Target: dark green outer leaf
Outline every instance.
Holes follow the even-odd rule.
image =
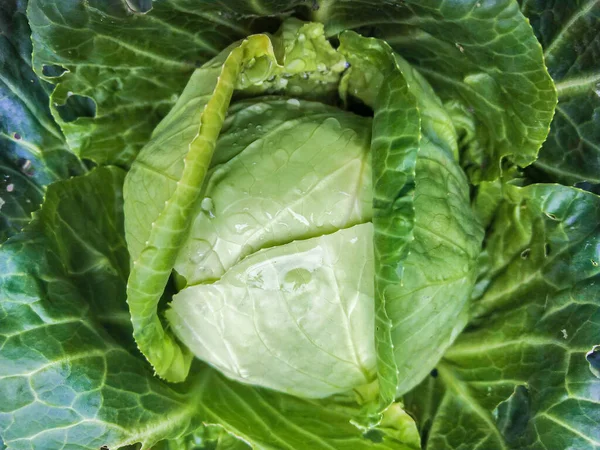
[[[540,46],[514,0],[412,0],[406,1],[342,0],[324,2],[320,10],[315,13],[315,18],[325,22],[331,34],[350,28],[384,39],[402,56],[417,67],[433,86],[437,94],[444,100],[459,98],[473,112],[479,121],[478,138],[487,152],[478,173],[474,174],[474,180],[498,178],[500,171],[500,161],[505,157],[523,167],[535,161],[539,149],[547,135],[556,102],[556,95],[553,83],[544,65]]]
[[[600,71],[600,3],[596,0],[520,0],[521,7],[524,14],[529,17],[537,36],[544,48],[544,52],[549,71],[556,83],[559,97],[559,103],[548,140],[544,145],[535,167],[545,172],[550,180],[568,183],[587,181],[596,184],[600,183],[600,101],[599,95]]]
[[[488,246],[492,265],[487,280],[488,286],[482,298],[475,302],[474,312],[476,316],[470,328],[461,335],[432,376],[406,398],[408,407],[419,419],[423,432],[428,434],[427,449],[559,449],[596,449],[600,447],[600,434],[597,425],[600,419],[600,381],[590,369],[586,355],[599,341],[600,307],[600,197],[576,189],[555,185],[534,185],[524,188],[508,187],[510,200],[502,205],[493,224]]]
[[[302,1],[263,2],[166,0],[152,2],[152,9],[144,14],[131,10],[126,1],[104,0],[62,0],[50,3],[43,0],[31,0],[28,10],[28,17],[33,30],[34,54],[34,69],[39,76],[57,85],[52,97],[54,115],[66,136],[70,147],[76,154],[100,163],[128,165],[147,141],[153,129],[174,104],[194,69],[233,42],[250,34],[250,28],[253,18],[242,15],[250,13],[261,16],[282,12]],[[90,97],[95,105],[95,117],[80,117],[71,122],[61,118],[56,106],[70,103],[79,96]],[[48,76],[48,68],[58,66],[68,70],[59,77]]]
[[[176,436],[190,424],[184,398],[152,378],[147,364],[127,351],[131,341],[131,331],[124,298],[124,289],[128,265],[128,256],[122,232],[123,223],[121,189],[124,172],[114,169],[96,169],[86,176],[55,184],[49,188],[44,206],[24,232],[13,237],[0,248],[0,290],[3,294],[0,306],[0,392],[0,432],[9,449],[91,448],[131,441],[154,441],[169,435]],[[119,346],[109,333],[124,344]],[[144,431],[144,424],[155,429]]]
[[[13,0],[9,0],[0,4],[0,222],[0,242],[17,232],[30,220],[32,212],[38,208],[42,200],[44,187],[55,180],[67,177],[81,169],[76,158],[68,152],[62,134],[52,118],[48,106],[48,96],[43,86],[31,69],[31,45],[29,37],[29,29],[22,5]]]

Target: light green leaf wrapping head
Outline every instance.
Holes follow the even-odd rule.
[[[391,333],[393,323],[388,311],[386,291],[388,285],[402,283],[402,262],[406,257],[409,244],[413,238],[414,216],[413,195],[416,159],[421,137],[420,130],[421,119],[418,112],[416,100],[410,91],[405,78],[397,66],[392,51],[385,43],[372,39],[364,39],[354,33],[347,32],[342,35],[340,51],[348,55],[352,66],[342,83],[342,97],[346,97],[346,91],[357,96],[375,110],[372,141],[374,229],[376,337],[381,410],[393,402],[399,381],[399,374],[394,355],[394,345]]]
[[[266,36],[257,35],[249,38],[231,51],[225,60],[216,79],[202,77],[198,88],[203,99],[201,111],[192,111],[192,117],[197,116],[198,132],[190,141],[181,140],[184,136],[171,134],[175,131],[167,125],[177,121],[177,115],[181,113],[176,107],[157,130],[154,140],[149,145],[155,147],[169,148],[169,138],[188,148],[184,161],[184,169],[170,197],[165,202],[162,210],[152,223],[150,233],[139,254],[132,252],[133,266],[128,285],[128,298],[136,340],[141,350],[153,365],[158,375],[170,381],[183,381],[189,371],[192,355],[178,344],[171,334],[165,331],[157,315],[157,306],[165,288],[179,249],[190,222],[189,210],[199,195],[201,185],[211,160],[216,140],[220,132],[233,90],[238,83],[247,82],[252,84],[268,78],[276,61],[270,41]],[[135,192],[140,192],[138,184]],[[166,129],[166,135],[160,132]],[[132,191],[127,190],[125,196]]]
[[[381,393],[382,407],[389,405],[395,396],[406,392],[431,370],[447,348],[467,323],[467,301],[474,282],[474,268],[483,233],[469,205],[468,181],[457,163],[457,134],[448,115],[426,81],[382,41],[363,38],[354,33],[342,34],[340,51],[347,55],[352,67],[348,74],[346,89],[373,105],[375,113],[371,146],[374,175],[373,190],[375,238],[375,301],[377,316],[378,369]],[[387,64],[391,73],[383,71]]]

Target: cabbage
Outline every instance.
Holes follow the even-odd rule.
[[[10,0],[0,10],[0,449],[336,449],[586,449],[600,446],[598,431],[600,211],[598,188],[597,8],[594,2],[490,0],[355,0],[151,1]]]

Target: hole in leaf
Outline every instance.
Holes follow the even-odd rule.
[[[13,135],[14,139],[16,140],[20,140],[22,137],[19,133],[15,132]]]
[[[375,443],[379,443],[383,442],[383,434],[382,432],[378,430],[372,429],[363,434],[363,437]]]
[[[546,257],[550,256],[551,252],[551,248],[549,243],[546,243],[544,247],[544,252]]]
[[[588,362],[590,367],[590,371],[598,378],[600,378],[600,346],[595,346],[591,351],[586,354],[586,359]]]
[[[531,249],[528,248],[521,252],[521,258],[525,260],[526,259],[528,258],[531,252]]]
[[[88,117],[92,118],[96,116],[96,104],[93,99],[87,96],[74,95],[70,95],[64,105],[57,105],[56,108],[62,120],[66,122],[72,122],[81,117]]]
[[[60,77],[63,73],[67,71],[67,69],[59,65],[43,65],[42,68],[42,74],[47,77]]]
[[[363,36],[368,37],[376,37],[380,35],[380,28],[376,26],[372,25],[366,25],[368,26],[363,26],[356,29],[354,30]]]
[[[430,375],[434,378],[437,378],[438,376],[438,371],[435,367],[432,371],[431,369]]]
[[[574,186],[578,188],[595,194],[600,195],[600,185],[596,183],[584,182],[579,182],[574,185]]]
[[[144,14],[148,12],[152,9],[152,0],[126,0],[126,5],[132,12],[140,14]]]
[[[554,214],[546,212],[546,216],[552,220],[558,220],[557,216]]]

